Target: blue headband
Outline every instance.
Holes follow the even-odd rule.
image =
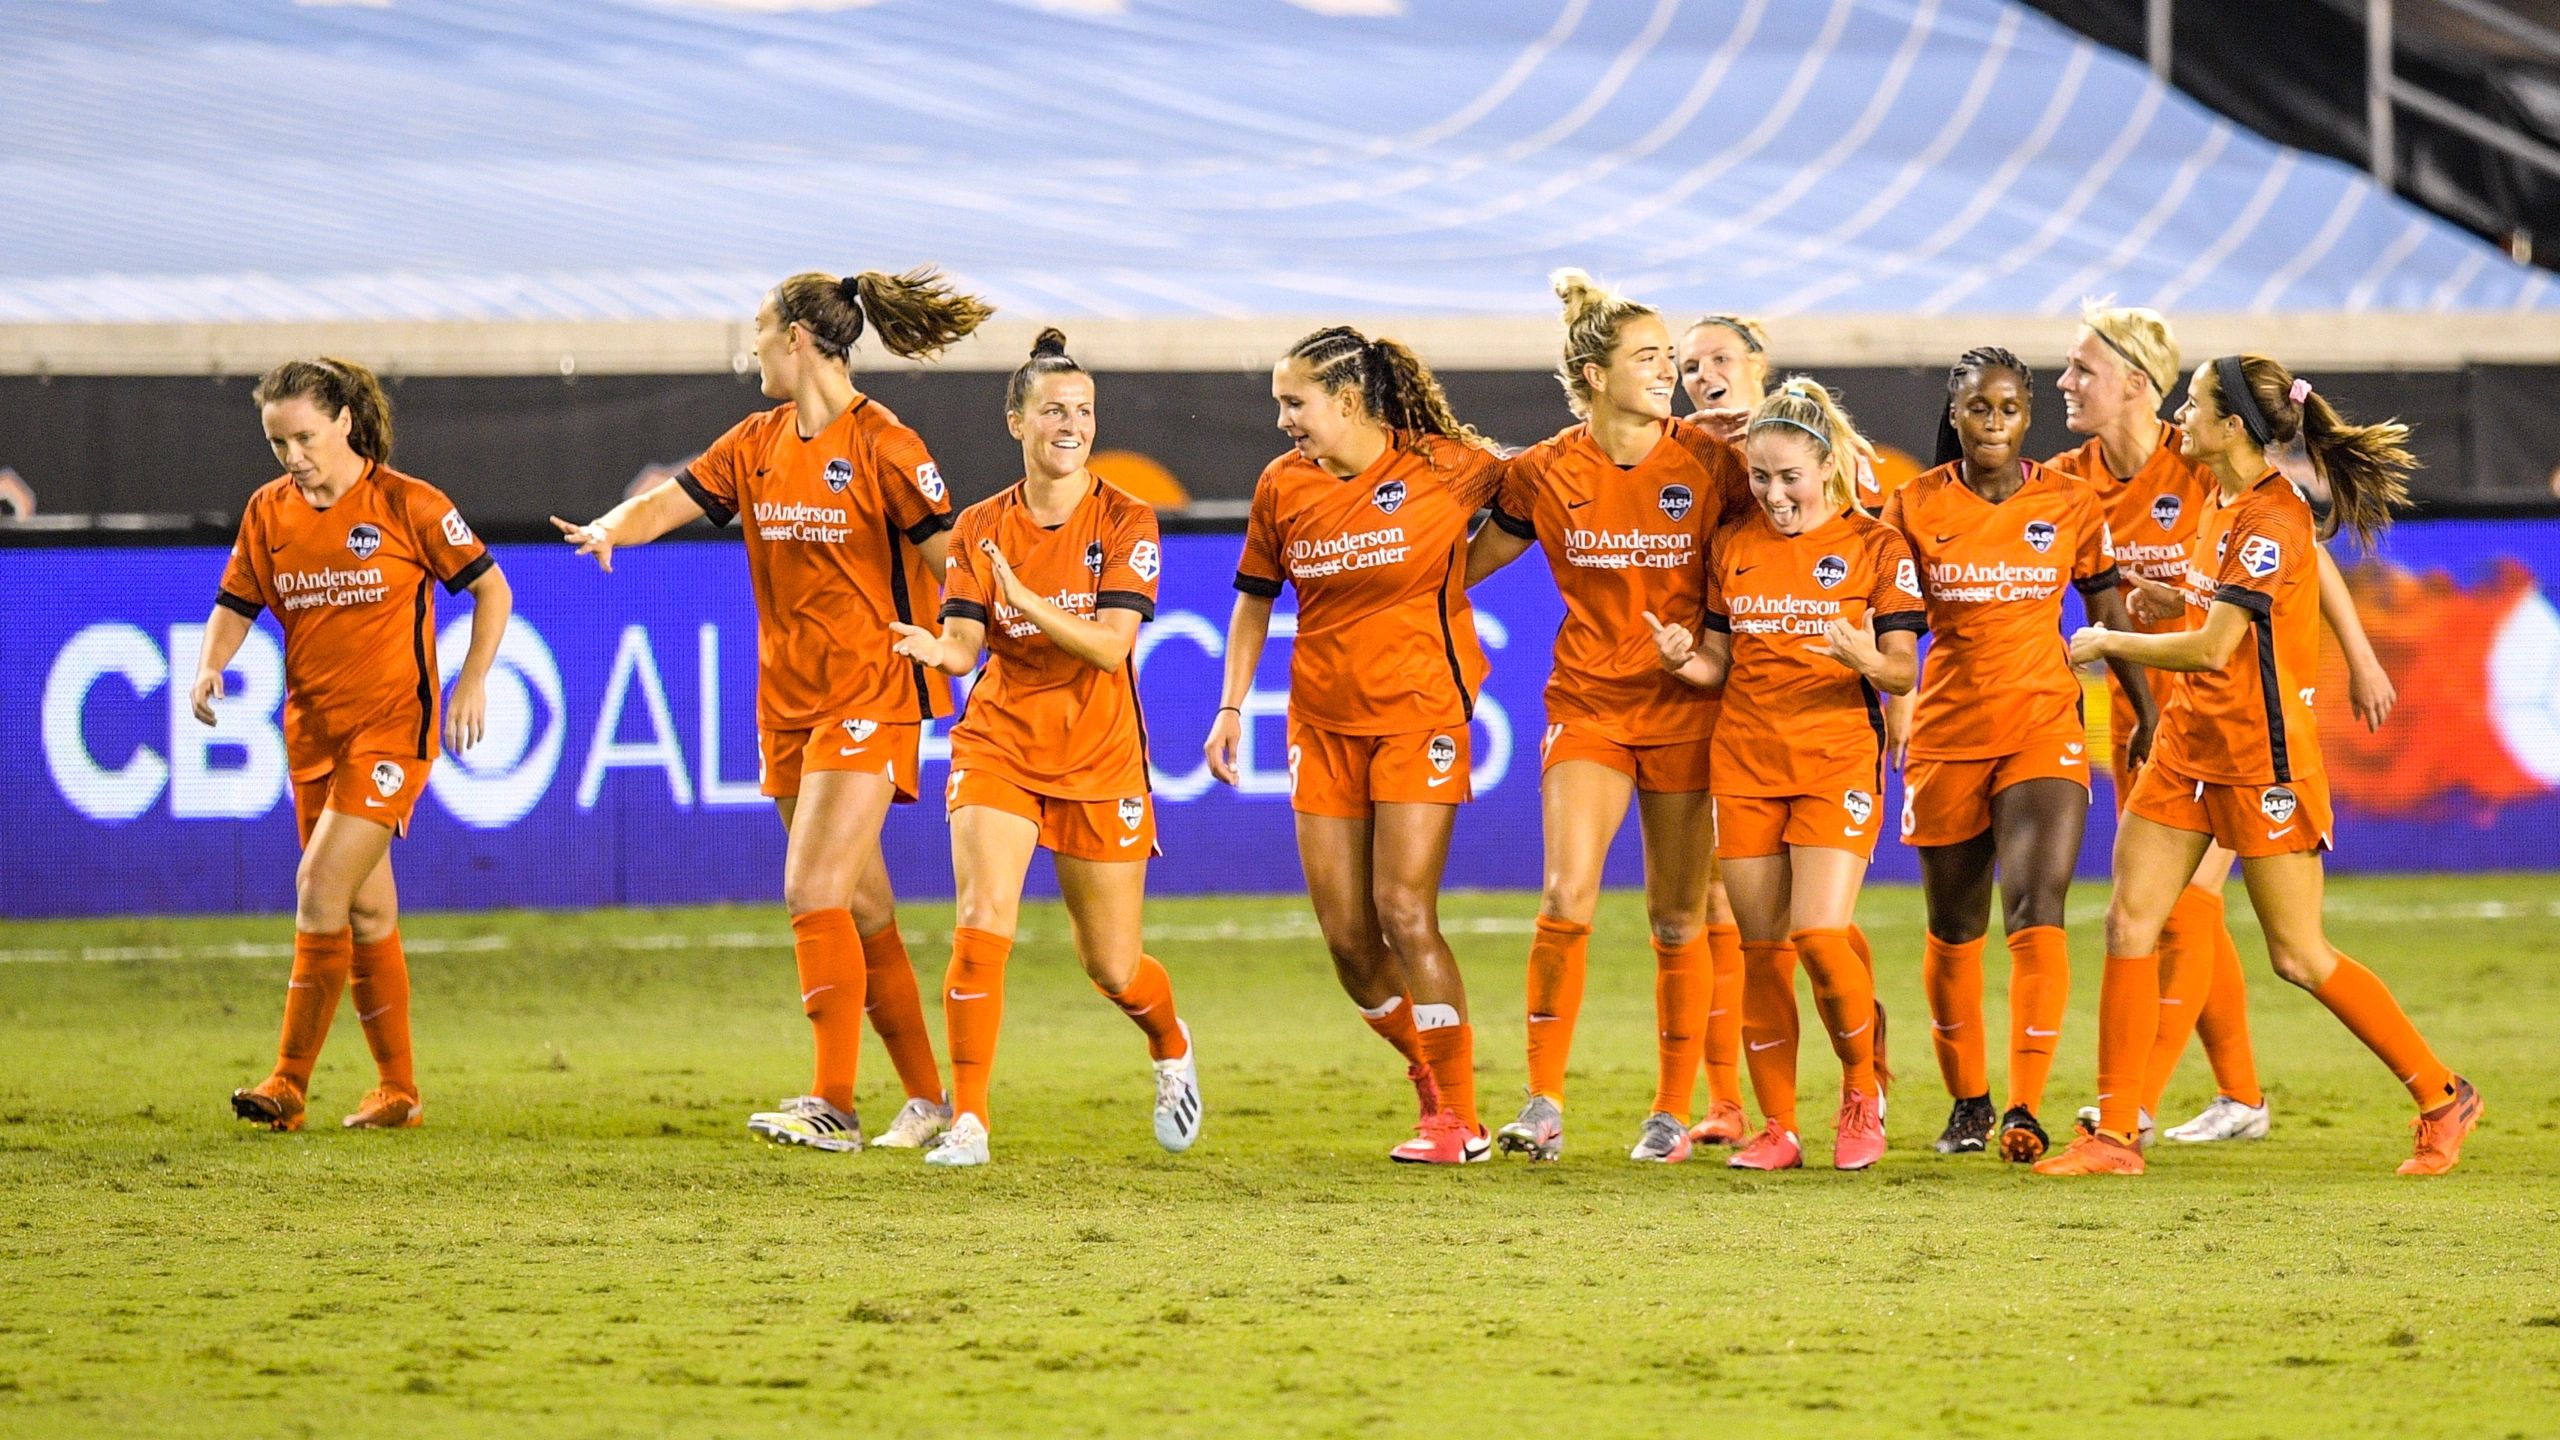
[[[1752,422],[1748,429],[1753,430],[1774,425],[1792,426],[1813,437],[1828,452],[1832,447],[1831,438],[1823,431],[1794,418],[1779,416],[1770,416]]]

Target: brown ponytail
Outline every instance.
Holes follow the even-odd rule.
[[[1409,347],[1393,339],[1371,340],[1349,326],[1333,326],[1306,335],[1289,350],[1287,358],[1301,363],[1329,395],[1351,387],[1360,395],[1363,412],[1373,421],[1392,430],[1446,438],[1474,448],[1493,449],[1492,442],[1454,415],[1443,389],[1424,361]]]
[[[254,404],[260,407],[290,398],[306,398],[334,420],[343,413],[350,416],[348,441],[353,452],[372,462],[387,464],[392,455],[393,433],[390,403],[376,375],[363,364],[335,357],[283,362],[264,375],[251,395]]]
[[[2410,428],[2396,419],[2360,425],[2348,420],[2305,382],[2299,382],[2281,363],[2262,355],[2243,355],[2237,358],[2250,395],[2268,428],[2261,449],[2275,450],[2299,439],[2315,474],[2328,486],[2338,522],[2368,551],[2391,521],[2392,511],[2409,506],[2406,477],[2419,463],[2407,447]],[[2241,415],[2223,394],[2218,364],[2201,368],[2199,385],[2211,391],[2217,409],[2229,417]],[[2298,403],[2291,397],[2298,386],[2304,398]]]
[[[994,313],[991,305],[951,287],[933,267],[920,267],[898,275],[873,270],[842,278],[810,271],[789,277],[776,287],[775,299],[781,322],[806,327],[823,355],[842,360],[869,327],[884,347],[902,357],[928,359],[970,333]]]

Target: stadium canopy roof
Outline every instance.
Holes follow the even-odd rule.
[[[1232,319],[1332,312],[1551,316],[1545,273],[1571,263],[1673,311],[2060,315],[2097,292],[2184,312],[2560,311],[2560,285],[2332,162],[2269,144],[2156,83],[2140,65],[2005,0],[364,0],[24,0],[0,8],[0,323],[734,320],[782,273],[943,263],[1017,316]]]

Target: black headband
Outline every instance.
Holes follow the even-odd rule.
[[[2129,351],[2103,330],[2091,326],[2089,331],[2138,373],[2143,374],[2164,396],[2168,387],[2162,384],[2158,375],[2152,372]]]
[[[1753,334],[1747,323],[1737,317],[1726,315],[1709,315],[1698,320],[1693,327],[1710,325],[1728,329],[1740,339],[1750,353],[1757,354],[1764,353],[1764,347]]]
[[[2272,430],[2247,383],[2242,363],[2238,357],[2224,356],[2213,361],[2225,413],[2240,420],[2253,442],[2263,448],[2271,441]]]

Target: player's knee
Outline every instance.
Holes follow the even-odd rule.
[[[1388,945],[1401,954],[1411,955],[1428,948],[1438,939],[1436,907],[1427,897],[1399,889],[1379,891],[1374,902],[1380,928]]]
[[[1652,911],[1648,916],[1653,942],[1665,948],[1678,948],[1692,943],[1703,931],[1703,917],[1696,912],[1684,911]]]
[[[2156,949],[2161,918],[2136,914],[2119,900],[2110,904],[2106,919],[2106,936],[2109,955],[2131,956],[2151,953]]]
[[[2058,927],[2064,923],[2065,913],[2062,894],[2039,891],[2006,898],[2004,904],[2005,929],[2010,933],[2029,928]]]
[[[822,879],[818,876],[786,873],[783,898],[786,912],[794,918],[817,911],[845,907],[849,898],[846,887],[840,879]]]
[[[1574,924],[1588,924],[1596,910],[1598,887],[1596,879],[1586,879],[1550,873],[1546,878],[1541,896],[1540,918]]]
[[[396,930],[398,919],[396,904],[368,904],[360,901],[350,906],[349,920],[354,939],[359,943],[375,943],[387,938]]]
[[[2335,963],[2323,947],[2305,947],[2280,941],[2271,936],[2268,941],[2269,960],[2278,978],[2307,991],[2315,991],[2325,983]]]

